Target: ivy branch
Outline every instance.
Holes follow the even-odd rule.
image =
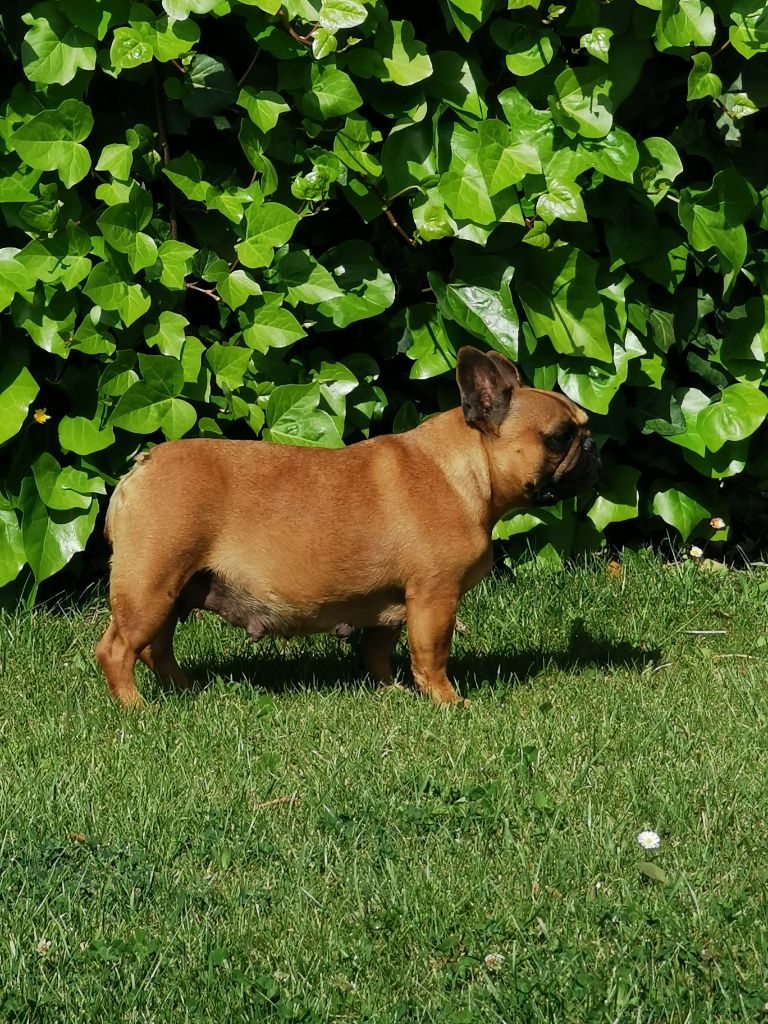
[[[153,80],[155,104],[161,156],[166,167],[170,162],[171,158],[164,117],[162,97],[160,91],[159,78],[156,64],[153,63]],[[178,226],[175,199],[172,183],[168,180],[170,236],[174,240],[178,240]]]
[[[287,31],[292,38],[303,45],[312,47],[313,41],[313,34],[320,24],[318,22],[307,35],[303,36],[296,32],[288,18],[285,8],[281,7],[277,13]]]

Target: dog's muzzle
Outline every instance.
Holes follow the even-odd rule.
[[[542,482],[533,493],[535,504],[542,506],[553,505],[565,498],[572,497],[594,486],[598,478],[600,470],[600,461],[596,451],[595,443],[593,437],[586,437],[581,446],[581,453],[563,472],[557,471],[550,480]],[[570,460],[566,458],[563,462],[567,464]]]

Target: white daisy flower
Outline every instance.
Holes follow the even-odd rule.
[[[689,552],[691,558],[696,559],[700,559],[703,555],[703,550],[700,546],[692,545]]]
[[[503,967],[505,960],[504,954],[496,953],[488,953],[483,960],[487,970],[492,971],[499,971]]]
[[[715,530],[721,530],[725,529],[726,525],[725,521],[720,517],[713,517],[710,521],[710,527]]]
[[[40,957],[45,956],[49,953],[51,947],[51,942],[46,939],[42,939],[37,943],[36,951]]]
[[[643,849],[650,850],[654,850],[659,848],[661,843],[660,836],[655,832],[651,830],[643,830],[637,836],[637,842]]]

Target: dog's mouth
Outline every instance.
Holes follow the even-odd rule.
[[[596,483],[600,470],[600,461],[594,449],[594,442],[589,437],[584,444],[580,456],[565,472],[556,471],[551,479],[543,481],[533,492],[534,502],[540,506],[551,506],[565,498],[572,497],[589,489]]]

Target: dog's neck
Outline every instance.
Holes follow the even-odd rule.
[[[418,446],[451,485],[462,505],[480,511],[482,526],[489,534],[505,507],[498,511],[494,493],[492,468],[481,432],[467,425],[461,408],[455,408],[428,419],[403,437],[408,437],[411,443]],[[430,443],[430,436],[434,430],[440,433],[442,443],[438,447]],[[455,440],[451,444],[446,436],[446,426]]]

